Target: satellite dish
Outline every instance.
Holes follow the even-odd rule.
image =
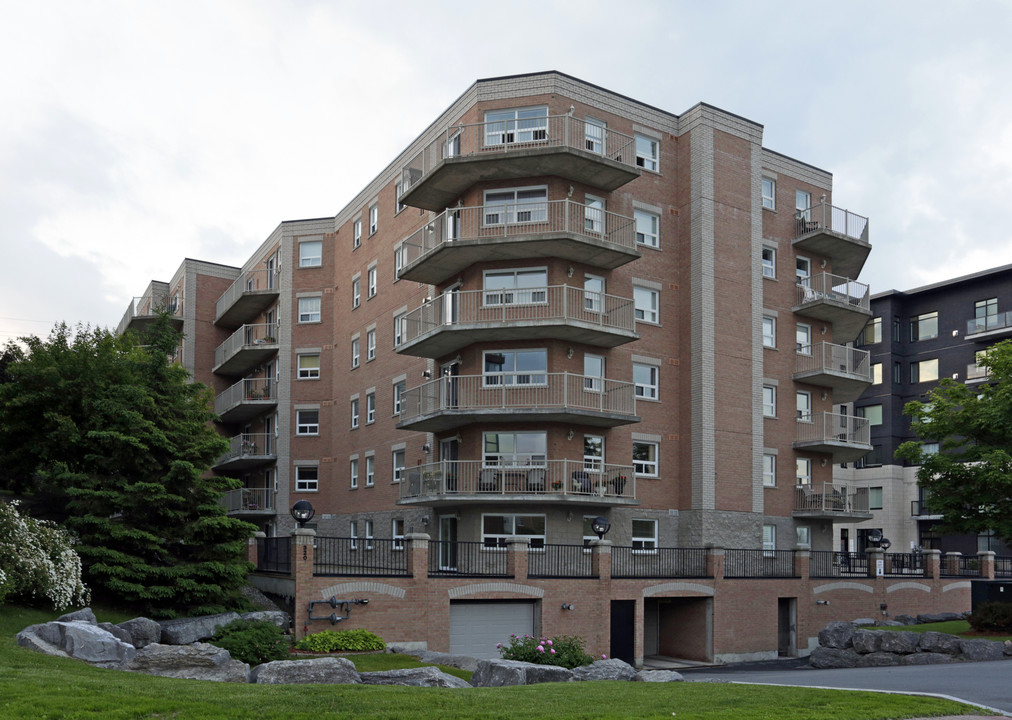
[[[883,537],[882,531],[879,529],[871,529],[868,534],[868,542],[874,545],[878,545],[882,541]]]

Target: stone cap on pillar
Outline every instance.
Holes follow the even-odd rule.
[[[296,545],[312,544],[317,532],[310,528],[297,528],[292,532],[292,536],[294,536]]]

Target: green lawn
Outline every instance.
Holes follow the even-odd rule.
[[[1012,640],[1012,636],[1004,635],[986,635],[986,636],[970,634],[972,632],[969,623],[965,620],[954,620],[941,622],[904,626],[875,626],[867,629],[898,631],[921,633],[932,631],[965,637],[969,639],[978,638],[1003,641]]]
[[[0,611],[0,718],[13,719],[77,718],[179,720],[328,718],[517,718],[678,718],[682,720],[757,720],[764,717],[780,720],[869,720],[978,713],[974,708],[933,698],[842,691],[700,683],[661,684],[605,682],[546,684],[526,687],[461,689],[308,685],[294,686],[255,686],[168,679],[94,668],[77,661],[45,656],[17,647],[13,635],[27,625],[53,619],[57,614],[4,606]],[[352,659],[363,664],[396,662],[403,667],[405,657],[360,655]],[[127,616],[97,611],[100,620],[121,621]]]

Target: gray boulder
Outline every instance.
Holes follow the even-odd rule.
[[[428,666],[424,667],[360,673],[361,683],[369,685],[398,685],[420,687],[435,687],[468,688],[472,687],[467,681],[444,672],[435,667]]]
[[[51,638],[46,631],[46,623],[27,627],[16,635],[16,641],[19,646],[48,655],[64,657],[70,656],[57,646],[58,634],[54,632]]]
[[[249,665],[232,659],[228,651],[209,644],[198,642],[188,646],[168,645],[155,643],[138,650],[132,660],[122,666],[123,670],[167,677],[241,683],[249,682],[250,672]]]
[[[860,630],[856,630],[852,637],[852,645],[855,651],[862,654],[874,653],[882,650],[882,638],[885,633],[880,631]]]
[[[550,682],[567,682],[574,679],[574,671],[558,666],[543,665],[511,660],[493,660],[479,660],[471,679],[471,685],[477,687],[502,687],[535,684]]]
[[[170,645],[186,645],[210,638],[218,628],[240,618],[237,613],[231,612],[221,614],[169,620],[160,622],[161,630],[160,643]]]
[[[670,670],[642,670],[638,672],[637,680],[645,682],[679,682],[684,681],[684,677],[678,672]]]
[[[447,666],[474,672],[477,668],[479,661],[474,657],[459,655],[454,655],[425,650],[409,653],[425,662]]]
[[[139,649],[151,644],[159,642],[161,635],[161,627],[159,623],[146,617],[137,617],[117,625],[131,637],[130,643]]]
[[[907,624],[896,620],[880,620],[875,622],[875,627],[902,627]]]
[[[840,649],[852,647],[852,638],[857,629],[853,623],[841,621],[835,621],[830,623],[819,632],[818,637],[820,646],[824,648],[836,648]]]
[[[618,659],[607,659],[596,661],[589,665],[576,668],[572,671],[574,681],[612,680],[635,681],[637,677],[637,671],[630,664]]]
[[[1004,648],[1004,654],[1007,656],[1012,656],[1012,640],[1007,640],[1003,642]]]
[[[1004,658],[1004,644],[1001,642],[982,639],[962,639],[960,642],[960,651],[964,660],[973,661],[983,661],[1000,660]]]
[[[919,652],[899,657],[899,665],[925,665],[942,664],[956,662],[956,658],[951,655],[938,652]]]
[[[67,622],[55,621],[48,623],[32,626],[18,633],[17,641],[20,646],[48,654],[60,654],[100,666],[117,666],[133,657],[135,650],[133,646],[123,642],[107,631],[97,626],[84,621]]]
[[[913,625],[917,624],[917,620],[915,617],[905,614],[901,614],[894,617],[894,620],[904,625]]]
[[[247,621],[268,621],[285,630],[289,629],[291,625],[290,617],[287,613],[276,610],[263,610],[241,614],[240,619]]]
[[[850,622],[855,625],[860,627],[869,626],[873,626],[877,624],[876,618],[857,618]]]
[[[920,638],[919,634],[911,632],[883,631],[880,647],[881,651],[899,654],[909,654],[917,652],[919,644]]]
[[[265,684],[357,684],[361,682],[360,676],[352,662],[345,658],[326,657],[322,658],[288,661],[274,661],[255,666],[251,672],[250,682]]]
[[[922,634],[919,643],[919,650],[926,653],[954,655],[960,653],[960,640],[957,636],[931,631]]]
[[[881,667],[898,665],[901,656],[897,654],[889,652],[875,652],[863,655],[860,654],[856,667]]]
[[[810,663],[812,667],[821,669],[842,668],[856,667],[859,658],[862,657],[852,648],[820,647],[814,649],[810,655]]]
[[[97,627],[107,631],[122,642],[129,644],[133,644],[131,635],[125,630],[114,624],[106,622],[98,623]]]
[[[939,622],[944,622],[963,619],[963,615],[959,613],[948,612],[929,614],[917,614],[917,621],[919,624]]]
[[[392,653],[415,654],[421,651],[427,651],[428,643],[424,641],[394,641],[386,643],[386,652]]]
[[[63,615],[57,618],[56,622],[84,622],[92,624],[97,624],[97,619],[92,610],[88,607]]]

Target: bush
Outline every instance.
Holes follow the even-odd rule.
[[[262,620],[251,621],[235,620],[219,628],[208,642],[214,645],[228,650],[232,658],[251,665],[289,658],[290,640],[283,629],[271,622]]]
[[[986,603],[978,607],[967,619],[973,629],[980,632],[991,632],[1012,633],[1012,603]]]
[[[512,660],[573,668],[591,664],[596,659],[585,652],[585,641],[581,637],[560,635],[552,638],[512,635],[508,645],[496,645],[502,658]]]
[[[326,653],[342,651],[370,651],[381,650],[385,648],[385,643],[380,637],[369,631],[362,629],[352,629],[341,631],[326,630],[311,634],[296,643],[296,649],[319,653]]]

